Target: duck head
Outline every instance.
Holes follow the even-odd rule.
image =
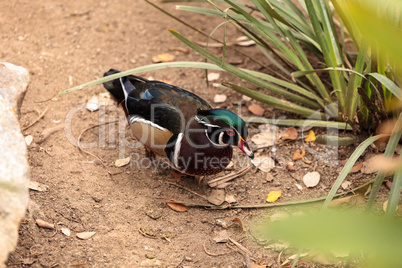
[[[197,115],[196,120],[204,126],[206,135],[211,142],[212,143],[217,146],[226,146],[231,145],[236,146],[252,159],[254,158],[254,154],[250,149],[246,141],[248,134],[248,130],[244,120],[234,113],[230,111],[223,109],[212,109],[210,110],[199,110]]]

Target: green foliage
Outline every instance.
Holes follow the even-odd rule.
[[[173,35],[187,45],[227,71],[259,87],[280,95],[295,106],[291,108],[287,105],[283,105],[283,99],[269,97],[265,98],[252,89],[227,83],[226,86],[275,107],[308,117],[313,114],[310,108],[318,109],[327,116],[353,125],[357,115],[363,126],[375,127],[384,115],[393,93],[401,97],[401,90],[393,81],[394,77],[390,71],[392,67],[384,57],[374,65],[377,59],[371,52],[371,46],[364,42],[362,38],[365,29],[360,32],[358,25],[349,13],[343,11],[342,7],[347,1],[332,1],[342,20],[335,14],[328,0],[309,0],[299,1],[301,5],[295,5],[291,0],[252,0],[254,7],[248,5],[243,1],[207,1],[212,7],[211,9],[191,6],[177,6],[179,10],[194,12],[205,15],[219,17],[230,22],[256,43],[259,49],[267,56],[267,60],[279,68],[277,75],[283,82],[279,83],[269,76],[263,77],[257,73],[241,73],[238,68],[231,66],[221,57],[215,55],[200,47],[175,31],[170,31]],[[344,39],[348,35],[354,40],[357,51],[357,58],[352,57],[354,52],[347,49]],[[329,72],[330,81],[320,77],[317,72]],[[364,94],[364,101],[359,102],[359,94]],[[227,3],[226,7],[218,7],[218,3]],[[314,58],[313,62],[320,62],[320,66],[310,61]],[[291,88],[283,83],[293,84]],[[326,82],[330,82],[330,87],[326,86]],[[309,20],[304,15],[308,14]],[[262,60],[253,59],[257,62]]]
[[[376,215],[364,213],[354,210],[338,211],[330,210],[332,211],[306,213],[300,216],[294,216],[278,221],[265,223],[261,230],[271,238],[283,239],[304,250],[317,250],[325,253],[331,255],[336,252],[349,253],[358,259],[362,257],[366,267],[401,267],[402,263],[402,228],[402,224],[400,220],[386,218]]]

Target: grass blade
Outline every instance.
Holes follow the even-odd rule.
[[[357,147],[353,153],[349,158],[349,159],[338,176],[337,180],[336,180],[331,189],[321,209],[322,210],[323,210],[327,209],[330,202],[331,202],[335,195],[337,191],[353,166],[358,159],[365,151],[367,147],[377,140],[383,137],[387,137],[389,135],[383,134],[379,135],[377,135],[369,138],[364,141]]]
[[[393,156],[397,145],[399,142],[402,133],[400,127],[402,124],[402,113],[401,113],[397,122],[396,123],[390,138],[387,145],[384,155],[385,158]],[[367,204],[366,210],[370,210],[372,207],[376,198],[380,188],[384,180],[385,176],[385,172],[383,171],[379,171],[375,179]]]
[[[390,193],[387,206],[386,215],[388,218],[394,217],[396,211],[398,207],[400,195],[401,195],[402,183],[402,169],[400,168],[401,169],[397,170],[394,176]]]
[[[260,79],[260,78],[253,76],[234,66],[226,62],[205,50],[199,46],[178,33],[176,31],[170,30],[171,33],[182,42],[191,48],[216,64],[223,69],[241,78],[262,88],[264,88],[278,94],[280,94],[285,97],[294,101],[302,103],[308,105],[311,103],[311,100],[301,96],[292,93],[288,91],[281,87],[275,85],[271,83],[266,83],[268,82]]]
[[[260,117],[241,117],[248,123],[273,124],[276,125],[291,126],[304,127],[308,126],[317,127],[330,128],[334,128],[342,130],[352,130],[352,127],[346,123],[342,122],[323,121],[319,120],[309,120],[287,119],[272,119]]]
[[[291,112],[306,116],[307,117],[314,117],[318,119],[325,119],[325,114],[318,113],[314,110],[309,109],[305,107],[289,102],[285,100],[279,99],[269,95],[240,86],[226,82],[224,82],[223,85],[249,97],[275,107],[282,109],[282,110]]]

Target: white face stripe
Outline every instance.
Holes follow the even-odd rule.
[[[125,100],[126,100],[127,100],[128,94],[123,82],[122,77],[120,77],[119,80],[122,87],[123,92],[125,97]],[[125,101],[125,105],[127,110],[128,110],[127,103],[126,101]]]
[[[179,133],[175,144],[173,160],[173,164],[178,168],[179,168],[178,165],[178,160],[180,152],[182,139],[183,139],[183,133]]]
[[[167,129],[162,127],[157,124],[153,123],[155,122],[150,121],[138,116],[132,116],[129,120],[129,124],[132,125],[134,123],[143,123],[151,126],[163,131],[167,131]]]
[[[199,123],[200,123],[206,126],[212,127],[216,127],[220,128],[221,127],[217,125],[213,125],[206,122],[199,118],[197,117],[199,116],[195,116],[195,120]]]
[[[209,138],[208,133],[206,128],[205,130],[205,134],[208,140],[214,145],[218,147],[224,147],[228,146],[228,144],[224,144],[222,141],[222,144],[218,144],[214,142]],[[221,135],[219,138],[220,142],[221,140]],[[223,132],[222,133],[223,135]]]
[[[224,141],[223,143],[223,138],[224,132],[220,132],[219,135],[218,139],[219,141],[220,146],[221,145],[225,145]]]

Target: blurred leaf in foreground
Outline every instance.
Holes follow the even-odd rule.
[[[353,252],[358,256],[364,256],[365,267],[402,267],[402,225],[401,220],[391,219],[376,215],[360,213],[354,210],[342,211],[332,211],[307,213],[300,216],[294,216],[277,221],[272,223],[268,223],[263,226],[263,231],[271,238],[275,238],[285,240],[298,247],[304,250],[307,249],[317,250],[327,253],[335,251],[344,251]]]

